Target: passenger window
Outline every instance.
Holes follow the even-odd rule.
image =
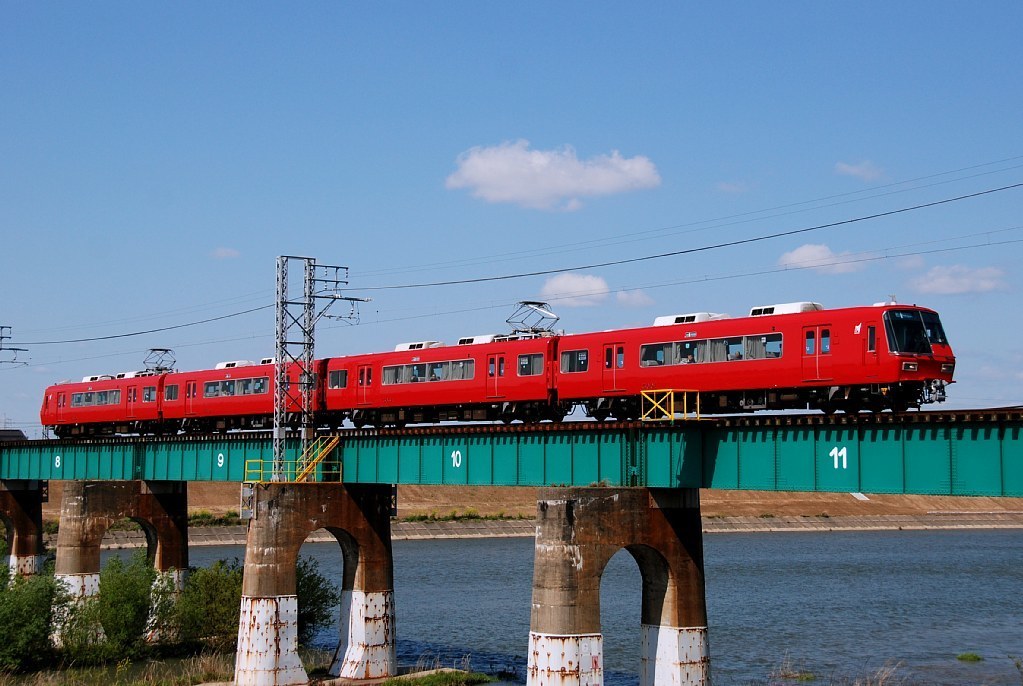
[[[561,353],[561,369],[562,373],[585,372],[588,370],[588,350],[578,350],[576,351],[566,351]]]
[[[727,360],[742,360],[744,356],[743,338],[730,338],[724,340],[727,347]]]
[[[178,399],[178,395],[179,389],[178,385],[169,385],[165,387],[165,400],[169,401],[173,401]]]
[[[219,382],[207,382],[204,386],[204,397],[209,398],[219,397],[219,392],[220,386]]]
[[[155,385],[150,387],[143,387],[143,403],[151,402],[155,402],[156,398],[156,389]]]
[[[807,331],[805,335],[805,355],[814,355],[816,352],[816,337],[814,331]]]
[[[539,353],[534,354],[526,354],[518,356],[518,376],[526,376],[539,375],[543,373],[543,355]]]

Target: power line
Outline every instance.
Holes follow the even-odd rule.
[[[1009,158],[983,163],[876,186],[870,188],[825,196],[809,200],[793,202],[716,218],[690,222],[637,231],[627,234],[618,234],[611,239],[598,238],[534,249],[506,252],[498,256],[466,258],[416,266],[396,267],[360,273],[360,277],[375,276],[386,276],[397,273],[404,274],[421,271],[430,271],[439,268],[461,266],[467,264],[477,265],[508,261],[541,253],[546,256],[634,242],[681,233],[691,233],[769,219],[912,191],[1014,170],[1020,168],[1020,164],[920,186],[889,191],[882,193],[877,192],[919,182],[968,171],[1021,160],[1023,156],[1014,156]],[[859,195],[873,193],[864,197],[811,207],[804,206]],[[766,213],[800,207],[804,209],[757,217]],[[677,229],[690,229],[681,232]]]
[[[273,308],[274,304],[270,304],[234,313],[192,322],[140,331],[87,338],[43,341],[34,341],[21,343],[21,345],[46,345],[90,342],[131,337],[173,330],[209,323],[248,314],[254,312]]]
[[[482,283],[508,280],[635,263],[732,247],[806,233],[900,214],[1023,187],[1023,182],[1010,185],[981,191],[973,193],[869,215],[791,230],[703,246],[632,258],[560,268],[487,277],[396,285],[368,287],[357,289],[367,291],[407,289]]]

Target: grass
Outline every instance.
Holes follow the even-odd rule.
[[[390,679],[384,682],[385,686],[407,686],[411,684],[417,686],[471,686],[495,681],[495,678],[481,673],[450,670],[442,670],[419,676],[409,675]]]
[[[435,511],[428,514],[416,514],[400,517],[397,521],[406,522],[449,521],[497,521],[533,519],[535,515],[506,515],[503,511],[490,515],[483,515],[471,507],[461,512],[456,509],[447,514],[437,514]]]
[[[971,652],[967,652],[958,655],[956,659],[962,662],[978,662],[983,661],[984,658],[980,655],[976,653]]]
[[[86,667],[65,666],[58,670],[47,670],[24,675],[0,674],[0,686],[189,686],[202,683],[233,680],[234,654],[208,654],[191,657],[144,661],[136,663],[126,660],[108,666]]]

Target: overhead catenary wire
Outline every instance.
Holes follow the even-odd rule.
[[[1023,182],[1004,186],[883,212],[796,229],[690,248],[642,256],[567,267],[474,278],[404,284],[363,287],[355,289],[361,291],[374,291],[408,289],[474,284],[509,280],[629,264],[744,245],[817,231],[821,230],[910,212],[1023,187]]]
[[[1023,187],[1023,182],[882,212],[796,229],[662,253],[575,266],[476,278],[408,284],[403,284],[356,288],[351,290],[361,291],[391,290],[474,284],[540,276],[635,263],[689,254],[704,252],[802,234],[910,212]],[[273,303],[261,306],[201,320],[138,331],[82,338],[19,342],[19,345],[52,345],[91,342],[132,337],[197,326],[272,308]]]

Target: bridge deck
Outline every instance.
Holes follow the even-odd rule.
[[[920,412],[897,415],[757,415],[719,418],[674,424],[573,422],[564,424],[443,426],[397,430],[342,430],[340,443],[316,470],[315,480],[374,483],[522,486],[585,486],[589,485],[956,495],[1023,496],[1023,409],[994,411]],[[273,447],[268,432],[204,436],[138,437],[0,442],[0,479],[226,481],[258,480],[253,469],[261,460],[266,475]],[[289,448],[297,457],[297,440]]]

